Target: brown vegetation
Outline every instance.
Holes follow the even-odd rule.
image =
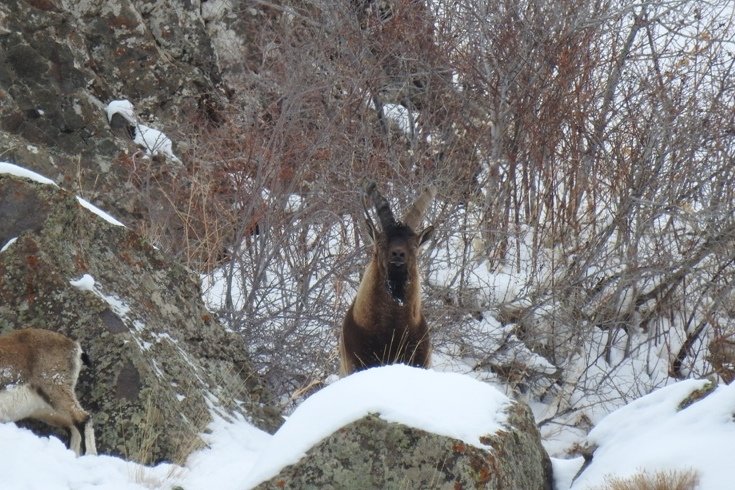
[[[644,472],[638,473],[632,477],[626,478],[609,477],[605,486],[599,488],[599,490],[694,490],[698,488],[699,478],[696,472],[692,470],[686,471],[671,471],[667,472],[661,471],[651,474]]]
[[[458,250],[422,269],[423,277],[440,268],[454,275],[441,284],[424,281],[425,306],[435,348],[459,355],[477,371],[501,371],[513,362],[498,360],[521,345],[563,371],[572,359],[606,364],[611,372],[634,355],[646,360],[641,383],[656,371],[659,358],[670,364],[663,370],[678,378],[728,372],[707,360],[709,340],[733,336],[731,305],[735,231],[735,154],[732,106],[735,59],[728,44],[735,30],[732,17],[723,16],[716,5],[684,0],[673,4],[630,4],[613,0],[419,2],[399,0],[385,2],[307,3],[280,1],[261,6],[263,22],[251,25],[240,78],[230,92],[230,105],[213,109],[216,115],[180,128],[193,139],[181,156],[186,166],[167,175],[145,165],[133,168],[130,182],[149,196],[147,235],[203,272],[223,267],[229,284],[218,315],[247,337],[264,372],[278,391],[288,395],[335,372],[337,321],[355,291],[360,267],[359,203],[353,188],[367,177],[399,189],[438,185],[436,253]],[[558,411],[543,422],[551,423],[575,408],[565,404],[570,390],[601,392],[587,369],[567,369],[573,379],[550,378],[530,369],[518,389],[557,402]],[[467,271],[478,265],[521,279],[524,284],[507,296],[494,296],[493,285],[478,286]],[[476,321],[508,307],[517,313],[506,335],[489,332]],[[652,388],[652,383],[632,391],[609,389],[611,399],[638,395]],[[603,337],[600,352],[582,349]],[[391,116],[397,109],[404,115],[401,123]]]

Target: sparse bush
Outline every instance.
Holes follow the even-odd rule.
[[[130,182],[148,195],[149,237],[199,271],[211,272],[221,286],[212,305],[222,321],[246,337],[262,372],[287,406],[336,372],[336,342],[340,321],[353,295],[364,256],[358,191],[366,176],[380,181],[390,200],[411,200],[401,189],[418,189],[431,182],[439,187],[438,204],[429,212],[437,226],[424,283],[426,309],[439,360],[485,379],[510,381],[516,393],[548,403],[541,426],[572,423],[585,415],[586,403],[616,407],[674,379],[716,373],[730,380],[732,368],[725,340],[735,335],[732,310],[735,238],[735,124],[729,102],[735,90],[732,74],[735,61],[726,43],[735,35],[732,19],[717,15],[724,2],[633,3],[615,0],[417,2],[398,0],[390,2],[277,2],[268,9],[252,50],[243,55],[243,77],[212,122],[194,121],[181,132],[193,135],[181,170],[168,175],[155,165],[135,165]]]

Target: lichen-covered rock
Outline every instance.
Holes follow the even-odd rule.
[[[56,330],[79,340],[92,360],[92,369],[83,369],[77,391],[81,402],[93,415],[99,451],[147,463],[165,460],[179,462],[200,444],[198,436],[211,420],[212,409],[225,414],[234,410],[249,414],[260,428],[273,429],[277,422],[267,404],[268,398],[249,362],[242,339],[225,331],[203,307],[196,277],[182,267],[172,263],[129,229],[109,223],[81,206],[78,198],[56,187],[0,174],[0,247],[17,238],[0,253],[0,332],[27,325]]]
[[[126,181],[136,146],[129,138],[116,137],[109,126],[104,109],[111,100],[126,98],[134,103],[142,122],[164,132],[176,143],[192,121],[201,121],[225,97],[220,87],[220,69],[201,15],[200,3],[180,0],[151,1],[142,0],[5,0],[0,3],[0,153],[5,161],[17,162],[47,176],[58,183],[111,210],[128,221],[139,218],[145,208],[140,195]],[[174,148],[177,154],[186,152],[186,148]]]
[[[309,450],[298,463],[285,468],[274,478],[257,486],[258,489],[387,489],[424,488],[454,490],[458,489],[541,490],[551,489],[552,473],[550,459],[543,447],[531,413],[525,404],[515,403],[509,406],[507,428],[481,439],[488,449],[482,449],[457,440],[400,424],[388,422],[375,415],[369,415],[340,429]]]

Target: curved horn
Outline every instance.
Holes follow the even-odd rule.
[[[383,230],[387,230],[396,226],[396,221],[392,211],[388,202],[380,193],[377,189],[377,185],[373,180],[367,183],[365,190],[365,196],[370,198],[376,210],[377,215]]]
[[[424,217],[438,190],[432,185],[425,188],[413,204],[407,211],[403,220],[405,224],[415,231],[419,228]]]

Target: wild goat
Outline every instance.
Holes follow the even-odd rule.
[[[368,231],[373,243],[372,258],[365,271],[359,286],[357,294],[344,319],[340,344],[341,371],[343,375],[371,367],[396,363],[402,363],[418,367],[428,367],[430,363],[430,342],[427,325],[421,309],[421,296],[418,257],[419,247],[428,240],[433,230],[433,225],[416,232],[437,191],[433,187],[425,189],[406,213],[402,221],[396,220],[388,202],[379,192],[375,183],[371,182],[366,185],[362,199]],[[379,220],[380,228],[376,227],[370,216],[367,202],[370,198]]]
[[[28,418],[39,420],[52,426],[66,428],[70,435],[70,447],[77,454],[96,454],[95,440],[90,416],[80,405],[74,391],[80,371],[82,362],[89,363],[79,343],[59,333],[35,328],[25,328],[0,336],[0,422],[13,422]]]

